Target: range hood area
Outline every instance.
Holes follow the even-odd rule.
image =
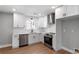
[[[56,33],[56,29],[55,28],[56,28],[56,25],[55,25],[54,20],[56,20],[54,19],[55,17],[54,16],[56,15],[53,13],[50,14],[51,17],[50,17],[50,19],[48,19],[47,15],[39,18],[30,18],[23,15],[22,14],[14,13],[14,29],[13,29],[13,40],[12,41],[13,43],[12,44],[13,45],[13,48],[16,48],[19,47],[19,44],[20,46],[27,45],[34,43],[42,41],[41,42],[44,42],[44,36],[46,33]],[[48,22],[52,20],[52,22]],[[24,41],[22,41],[22,37]],[[49,26],[50,26],[50,29]],[[27,41],[26,38],[27,38]],[[17,26],[17,25],[19,25]],[[23,43],[24,42],[24,44]],[[53,17],[54,17],[54,18]],[[18,26],[19,26],[19,27]],[[22,41],[22,42],[21,41]],[[26,42],[25,42],[26,41]],[[15,45],[16,44],[16,45]]]
[[[49,13],[51,14],[47,15],[48,19],[48,23],[49,25],[54,24],[55,24],[55,13]]]

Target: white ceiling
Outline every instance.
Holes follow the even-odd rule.
[[[11,9],[15,8],[17,10],[15,12],[21,13],[27,16],[32,16],[37,15],[41,13],[41,16],[44,16],[54,11],[51,7],[54,6],[58,7],[56,6],[58,5],[0,5],[0,12],[13,12],[13,10]]]

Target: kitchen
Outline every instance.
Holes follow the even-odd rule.
[[[78,22],[79,16],[78,18],[79,14],[79,6],[77,5],[17,5],[13,6],[15,5],[9,5],[11,6],[4,5],[6,6],[0,6],[1,9],[0,10],[1,11],[0,14],[1,23],[0,24],[1,29],[0,30],[0,46],[1,50],[0,52],[6,51],[5,54],[6,53],[10,52],[6,50],[10,50],[8,49],[15,51],[16,54],[17,53],[37,53],[35,54],[40,53],[53,53],[51,54],[58,53],[68,53],[66,54],[74,53],[78,53],[79,50],[77,49],[79,48],[78,43],[79,42],[78,39],[79,35],[78,37],[79,32],[78,29],[79,29],[78,24],[79,20]],[[22,52],[26,50],[27,50],[27,52]],[[17,49],[18,52],[16,52]],[[22,50],[19,49],[24,49]],[[71,10],[72,8],[72,12]],[[33,50],[34,48],[34,52]],[[12,53],[14,53],[13,51]],[[41,49],[38,49],[39,48]],[[32,51],[29,51],[30,50]]]
[[[62,1],[56,0],[58,1],[50,0],[51,1],[47,0],[31,0],[33,1],[29,0],[14,0],[6,1],[8,0],[1,2],[0,9],[0,50],[1,58],[5,59],[8,58],[6,57],[15,59],[17,58],[22,59],[22,58],[39,59],[52,59],[53,57],[56,58],[60,59],[65,58],[69,59],[72,58],[76,58],[79,52],[79,7],[78,3],[79,4],[76,0],[74,1]],[[74,56],[71,55],[73,54]]]
[[[51,33],[55,33],[55,28],[54,30],[53,28],[54,31],[52,31],[51,27],[55,27],[55,23],[54,25],[52,21],[52,24],[50,21],[51,24],[48,25],[47,21],[48,22],[47,16],[39,17],[41,18],[35,17],[28,18],[21,14],[15,13],[14,14],[14,27],[13,34],[12,47],[14,48],[18,48],[19,46],[19,41],[20,43],[19,38],[21,35],[29,36],[27,37],[28,41],[27,44],[31,44],[41,42],[45,43],[44,42],[44,36],[46,33],[50,34]],[[47,27],[50,26],[50,28]],[[49,32],[46,31],[48,30]],[[51,18],[51,20],[52,20],[52,19]],[[49,31],[49,30],[50,30],[51,31]],[[21,40],[22,40],[22,39],[21,38]]]
[[[56,5],[51,6],[53,5],[40,5],[42,6],[38,5],[14,5],[16,6],[12,5],[8,6],[9,5],[2,6],[4,5],[0,6],[1,10],[0,8],[1,14],[0,13],[1,17],[1,24],[2,26],[3,24],[3,28],[1,25],[2,31],[1,29],[0,32],[3,32],[3,34],[1,34],[0,48],[12,47],[10,48],[15,49],[17,49],[21,47],[26,47],[34,44],[41,43],[44,45],[45,44],[48,48],[50,45],[53,50],[55,47],[55,43],[54,41],[56,40],[54,40],[56,36],[56,28],[55,13],[55,9],[52,7],[59,7]],[[48,41],[48,42],[46,41],[47,39]],[[51,46],[50,44],[51,42]]]

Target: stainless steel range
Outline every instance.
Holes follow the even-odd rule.
[[[44,44],[48,47],[52,49],[53,47],[52,48],[53,44],[53,35],[51,34],[45,34],[44,37]]]

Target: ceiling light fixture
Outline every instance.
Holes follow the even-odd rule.
[[[16,11],[16,9],[14,8],[11,10]]]
[[[50,7],[53,9],[54,9],[57,7],[55,6]]]

